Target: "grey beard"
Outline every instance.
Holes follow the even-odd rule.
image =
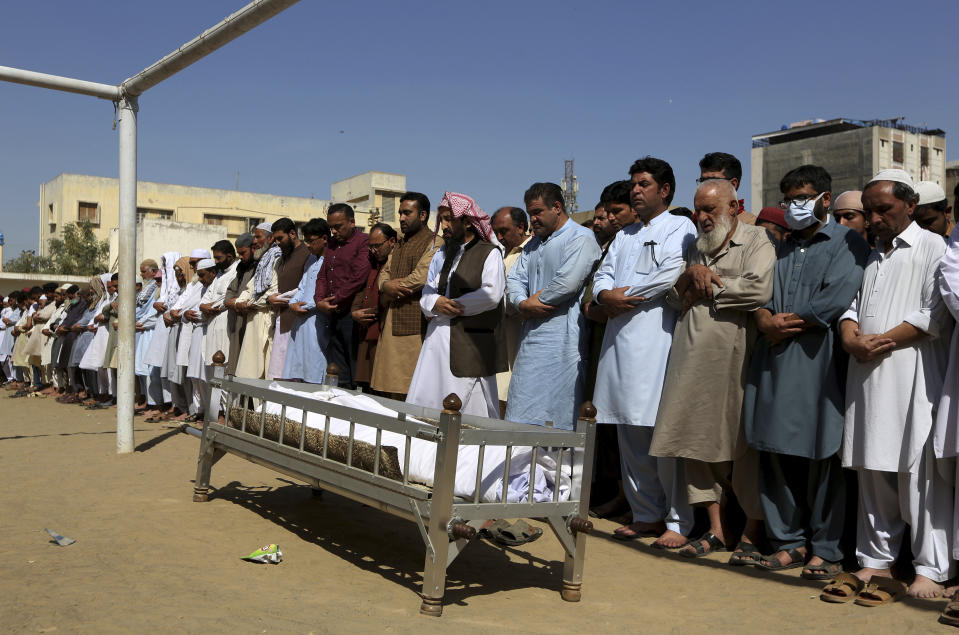
[[[732,228],[732,221],[727,216],[723,216],[715,225],[711,232],[705,232],[700,228],[695,244],[698,251],[703,254],[711,254],[720,248]]]

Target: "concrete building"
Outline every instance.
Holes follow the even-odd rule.
[[[950,204],[955,206],[954,197],[954,191],[959,181],[959,160],[948,161],[946,165],[946,178],[945,183],[943,186]],[[953,214],[959,214],[959,210],[953,208]]]
[[[355,208],[368,209],[374,218],[374,223],[381,221],[398,227],[397,211],[400,197],[406,193],[406,176],[398,174],[372,171],[334,182],[331,186],[331,202],[347,202]]]
[[[356,224],[363,228],[373,223],[384,206],[389,208],[394,217],[391,223],[395,225],[395,202],[405,190],[406,176],[374,172],[368,172],[333,184],[333,200],[328,200],[138,181],[138,221],[152,220],[171,221],[187,231],[199,224],[223,227],[227,237],[232,239],[259,223],[289,217],[299,223],[315,217],[324,217],[331,202],[350,202],[356,210]],[[110,240],[111,231],[118,227],[119,181],[113,178],[63,173],[42,185],[39,204],[39,255],[47,256],[47,239],[61,236],[64,225],[81,220],[90,220],[99,240]]]
[[[859,190],[881,169],[900,168],[909,172],[913,179],[934,181],[946,187],[945,132],[939,129],[926,129],[905,125],[900,119],[863,121],[841,118],[826,121],[816,120],[797,122],[776,131],[753,136],[751,156],[751,206],[755,209],[776,204],[780,200],[779,181],[790,169],[809,163],[823,166],[832,176],[832,191],[837,194],[847,190]]]
[[[195,248],[209,248],[218,241],[228,237],[227,227],[223,225],[200,224],[147,218],[140,221],[136,229],[136,259],[138,263],[147,258],[152,258],[159,263],[162,253],[172,251],[187,255]],[[109,241],[109,271],[118,271],[119,247],[119,230],[115,228],[111,230]]]

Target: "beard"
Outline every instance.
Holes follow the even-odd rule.
[[[716,221],[712,230],[708,232],[703,231],[700,225],[699,232],[695,244],[698,251],[703,254],[711,254],[717,251],[722,245],[732,228],[732,221],[729,217],[724,215],[717,221]]]

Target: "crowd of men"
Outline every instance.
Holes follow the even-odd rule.
[[[955,457],[959,452],[959,337],[953,333],[959,312],[959,238],[944,191],[936,183],[914,182],[904,170],[883,170],[858,191],[833,195],[830,173],[816,165],[801,165],[782,176],[779,203],[750,215],[737,197],[742,165],[728,153],[710,153],[701,160],[693,209],[670,208],[677,187],[671,165],[652,156],[636,160],[625,179],[606,186],[589,227],[572,222],[557,184],[535,182],[524,194],[525,209],[503,206],[490,217],[468,195],[446,191],[434,211],[427,196],[412,191],[400,197],[399,232],[382,222],[360,231],[350,205],[334,204],[322,218],[298,226],[288,217],[264,224],[234,240],[141,262],[136,302],[136,363],[140,411],[155,421],[203,419],[216,352],[225,354],[228,375],[323,383],[328,362],[337,364],[339,384],[438,409],[449,392],[459,395],[464,413],[571,429],[585,399],[594,403],[599,425],[593,494],[595,514],[624,519],[613,535],[621,541],[655,535],[653,546],[693,558],[730,548],[729,565],[776,570],[801,567],[803,577],[830,582],[821,595],[825,601],[880,605],[903,593],[928,599],[945,593],[959,555]],[[105,409],[116,402],[116,274],[102,274],[85,287],[50,284],[4,297],[0,334],[0,364],[16,395],[58,393],[57,401]],[[901,583],[904,538],[914,572],[908,586]],[[854,555],[860,567],[854,575],[842,571]],[[733,506],[741,512],[740,528],[730,519]]]

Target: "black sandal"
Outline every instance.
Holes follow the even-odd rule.
[[[760,561],[762,555],[759,549],[752,543],[740,541],[729,558],[728,563],[731,566],[746,566],[753,565]]]
[[[775,553],[768,558],[764,556],[757,561],[755,566],[762,569],[774,571],[790,569],[803,566],[805,562],[805,556],[795,548],[785,551],[790,560],[786,564],[782,564],[779,559],[775,557]]]
[[[691,558],[697,558],[705,556],[715,552],[724,551],[725,547],[724,542],[712,533],[708,531],[698,539],[690,542],[679,551],[680,556]],[[693,550],[687,550],[690,546]],[[705,540],[706,544],[702,544]]]
[[[834,578],[843,571],[842,563],[829,561],[824,560],[821,564],[812,566],[806,566],[801,573],[802,578],[810,580],[830,580]]]

